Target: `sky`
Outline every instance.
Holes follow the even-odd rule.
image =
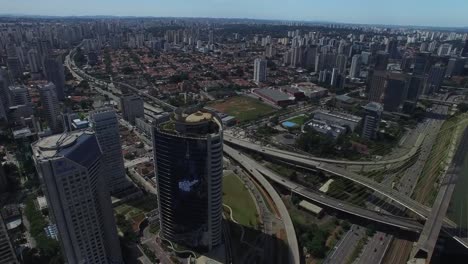
[[[468,27],[468,0],[462,0],[164,0],[28,0],[0,0],[0,14],[7,14],[67,16],[98,15],[133,16],[176,17],[211,17],[268,19],[335,22],[367,24],[409,25],[424,26],[459,26]]]

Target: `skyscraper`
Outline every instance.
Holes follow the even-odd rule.
[[[13,79],[20,78],[22,73],[23,73],[23,69],[19,60],[18,57],[8,57],[7,60],[7,66],[10,73],[11,78]]]
[[[447,68],[445,75],[447,77],[457,76],[462,74],[463,73],[466,60],[466,58],[450,58],[448,63]]]
[[[424,81],[424,78],[421,76],[416,76],[414,75],[409,78],[408,92],[407,95],[407,100],[416,101],[420,98],[419,97],[422,93]]]
[[[194,248],[210,249],[221,243],[222,178],[223,170],[223,129],[221,119],[215,114],[203,109],[179,109],[172,114],[170,121],[162,122],[155,122],[153,129],[153,136],[155,171],[156,175],[161,226],[161,233],[164,238]]]
[[[352,78],[355,78],[359,76],[360,69],[361,65],[361,55],[357,54],[352,57],[352,62],[351,64],[349,76]]]
[[[32,49],[28,51],[28,60],[31,73],[38,73],[40,70],[40,62],[38,52],[34,49]]]
[[[466,40],[465,41],[464,47],[462,51],[461,56],[466,57],[468,57],[468,39]]]
[[[443,81],[446,70],[446,68],[440,64],[436,64],[430,68],[424,87],[424,94],[428,95],[439,91],[439,89]]]
[[[254,62],[254,80],[257,84],[260,83],[265,82],[267,78],[267,61],[263,59],[259,58],[256,58]]]
[[[122,115],[125,120],[134,125],[135,123],[135,118],[142,117],[144,117],[144,101],[137,95],[132,94],[128,94],[121,97],[121,105]]]
[[[406,100],[407,92],[407,75],[400,73],[389,72],[387,76],[383,99],[382,103],[385,111],[394,112],[400,111],[402,109],[404,101]]]
[[[42,104],[45,117],[47,124],[52,131],[52,132],[57,133],[61,132],[62,128],[61,117],[60,119],[59,103],[56,92],[56,88],[53,83],[49,83],[45,85],[38,85],[40,95],[40,99]]]
[[[72,264],[90,263],[109,264],[123,263],[110,196],[104,179],[102,175],[102,153],[94,133],[87,131],[76,131],[70,133],[54,135],[40,140],[32,144],[33,156],[37,171],[44,185],[44,189],[53,218],[53,222],[56,224],[64,257],[67,263]]]
[[[4,171],[3,166],[0,161],[0,194],[2,194],[5,190],[6,192],[7,186],[7,180],[6,175]]]
[[[17,259],[16,258],[15,250],[14,250],[9,238],[6,226],[5,225],[2,217],[0,214],[0,263],[10,264],[14,264],[19,263]]]
[[[10,106],[22,105],[26,105],[30,103],[32,101],[31,100],[28,89],[26,86],[10,86],[9,89],[10,102]]]
[[[375,70],[380,71],[384,71],[387,69],[389,57],[388,53],[382,52],[377,52],[374,59]]]
[[[336,68],[337,68],[339,73],[341,74],[345,74],[346,70],[347,62],[347,57],[345,55],[341,54],[339,54],[336,59]]]
[[[376,71],[374,72],[373,72],[370,78],[369,85],[369,101],[374,102],[381,102],[382,98],[382,96],[385,90],[386,80],[386,72],[382,71]]]
[[[374,102],[370,102],[364,107],[363,107],[365,111],[363,119],[362,138],[369,139],[375,139],[378,131],[381,119],[382,111],[383,113],[383,108],[381,104]]]
[[[115,111],[110,108],[102,108],[91,113],[90,116],[91,123],[104,156],[102,157],[104,169],[103,173],[105,177],[107,185],[111,194],[116,194],[130,186],[126,178],[124,163],[119,133],[119,123]]]
[[[398,48],[398,42],[396,39],[390,38],[386,46],[386,50],[385,50],[389,55],[390,59],[397,59],[399,55]]]
[[[61,57],[58,55],[49,55],[49,57],[45,59],[44,65],[45,71],[44,71],[48,81],[52,82],[55,85],[56,89],[57,98],[61,101],[65,99],[64,88],[65,84],[64,65],[63,65]]]

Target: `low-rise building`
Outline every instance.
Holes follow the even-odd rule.
[[[283,107],[291,104],[294,103],[295,98],[290,96],[287,94],[277,89],[273,88],[261,88],[259,89],[255,89],[254,88],[253,93],[258,96],[265,101],[266,101],[272,104]]]
[[[356,127],[360,124],[362,118],[357,116],[340,112],[332,111],[319,110],[314,112],[314,119],[324,121],[331,125],[331,124],[343,127],[347,127],[351,130],[349,131],[354,131]]]

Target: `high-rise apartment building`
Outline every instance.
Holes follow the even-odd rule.
[[[31,73],[38,73],[40,70],[41,65],[39,57],[37,50],[33,49],[32,49],[28,51],[28,60]]]
[[[59,107],[59,103],[56,92],[56,88],[53,83],[49,83],[44,85],[38,85],[38,89],[40,94],[40,98],[42,105],[46,121],[48,126],[52,131],[52,132],[57,133],[61,132],[62,128],[62,124],[61,120]]]
[[[381,104],[374,102],[370,102],[364,107],[365,113],[363,119],[362,138],[369,139],[375,139],[378,131],[381,119],[382,111],[383,113],[383,108]]]
[[[254,62],[254,80],[257,84],[260,83],[265,82],[267,78],[267,61],[263,59],[259,58],[256,58]]]
[[[119,132],[119,123],[115,111],[110,108],[103,108],[92,112],[90,115],[90,120],[103,154],[102,160],[103,160],[104,173],[107,185],[111,194],[117,194],[131,185],[130,183],[126,178],[124,163],[120,139]]]
[[[352,78],[356,78],[359,77],[360,70],[361,64],[361,55],[357,54],[353,56],[352,59],[349,76]]]
[[[155,122],[153,129],[153,136],[155,171],[156,175],[161,226],[161,235],[166,239],[194,248],[210,249],[221,243],[222,180],[223,168],[223,129],[221,120],[215,113],[202,109],[179,109],[175,110],[169,121]]]
[[[53,221],[57,227],[59,235],[59,239],[66,262],[72,264],[92,263],[97,264],[117,264],[123,263],[119,241],[110,197],[105,180],[102,176],[102,153],[94,133],[87,131],[77,131],[64,134],[59,134],[44,138],[32,144],[33,156],[38,174],[42,181]]]
[[[437,55],[440,56],[446,56],[450,55],[450,53],[452,49],[452,45],[450,44],[444,43],[446,44],[442,44],[439,48],[437,52]]]
[[[142,117],[144,117],[144,102],[142,98],[137,95],[132,94],[128,94],[121,97],[121,105],[122,115],[125,120],[134,125],[135,123],[135,118]]]
[[[341,74],[345,74],[346,73],[347,61],[347,56],[343,55],[344,54],[339,54],[336,59],[336,68],[337,68],[339,73]]]
[[[60,101],[64,100],[65,96],[64,92],[65,84],[64,66],[61,58],[60,55],[50,55],[46,59],[44,63],[44,71],[48,81],[52,82],[55,85],[56,89],[57,97]]]

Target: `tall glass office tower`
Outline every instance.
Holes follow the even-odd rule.
[[[222,159],[223,129],[221,119],[214,113],[200,108],[184,109],[179,108],[172,115],[169,121],[155,122],[153,130],[154,157],[161,225],[161,233],[164,238],[189,247],[208,250],[221,243],[222,178],[223,168]]]

